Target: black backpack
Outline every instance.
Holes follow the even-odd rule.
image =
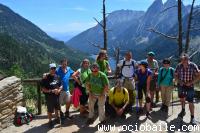
[[[135,69],[135,61],[133,60],[131,60],[131,64],[129,65],[124,64],[127,62],[124,60],[123,59],[123,63],[120,70],[120,77],[123,77],[122,72],[122,68],[123,70],[124,66],[130,66],[128,67],[133,66],[133,69]],[[134,77],[134,72],[133,75]]]

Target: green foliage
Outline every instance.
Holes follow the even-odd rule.
[[[24,71],[18,64],[14,64],[10,69],[9,73],[10,71],[10,75],[14,75],[18,77],[19,78],[24,78]]]
[[[37,90],[36,86],[30,85],[23,85],[23,92],[24,96],[23,94],[25,100],[37,100]]]

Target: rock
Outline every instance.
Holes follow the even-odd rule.
[[[4,110],[0,113],[3,115],[12,113],[12,109],[7,109],[5,110]]]
[[[5,100],[4,102],[0,103],[0,111],[1,109],[2,108],[7,105],[11,103],[13,101],[9,100]]]

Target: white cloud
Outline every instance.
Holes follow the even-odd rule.
[[[39,26],[45,31],[48,32],[52,32],[67,33],[65,32],[79,33],[92,27],[96,25],[98,23],[94,22],[71,22],[73,23],[59,24],[51,24],[43,25]]]
[[[68,10],[81,11],[85,11],[89,10],[83,7],[77,6],[78,7],[66,8],[61,8],[64,10]]]

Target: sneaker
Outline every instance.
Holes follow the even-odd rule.
[[[178,117],[184,118],[183,117],[185,116],[186,112],[185,111],[181,111],[178,115]]]
[[[49,120],[48,125],[51,130],[53,127],[54,126],[52,121],[50,121]]]
[[[61,124],[61,120],[59,116],[58,118],[55,119],[56,124]]]
[[[68,110],[67,112],[66,110],[65,114],[65,118],[72,119],[74,117],[70,115]]]
[[[93,124],[94,120],[92,118],[88,118],[88,120],[86,122],[87,125],[89,125]]]
[[[149,117],[150,115],[150,113],[148,111],[146,114],[146,117]]]
[[[158,107],[155,105],[157,104],[152,102],[151,104],[151,108],[153,108]]]
[[[195,119],[196,118],[192,118],[190,122],[190,124],[195,125],[197,125],[197,123]]]

